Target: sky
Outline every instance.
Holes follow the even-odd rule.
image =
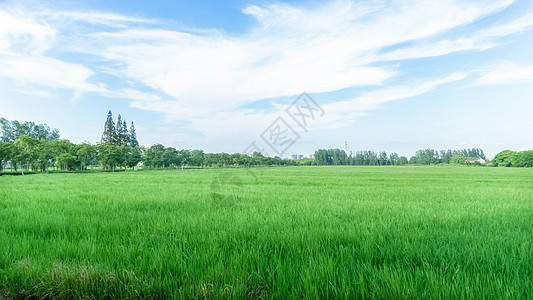
[[[320,148],[384,151],[410,156],[419,148],[449,149],[482,148],[490,158],[505,148],[517,151],[533,149],[533,0],[434,1],[430,0],[290,1],[249,0],[219,1],[74,1],[23,1],[0,0],[0,116],[9,120],[34,121],[59,129],[62,137],[77,142],[99,142],[108,110],[116,117],[120,114],[128,122],[134,121],[139,142],[147,147],[157,143],[182,149],[202,149],[207,152],[245,152],[253,145],[268,155],[310,154]]]

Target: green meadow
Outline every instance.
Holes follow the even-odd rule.
[[[349,167],[293,167],[252,169],[253,175],[245,169],[189,169],[181,170],[0,176],[0,298],[65,299],[147,298],[226,299],[281,299],[354,298],[525,299],[533,297],[533,169],[472,167]]]

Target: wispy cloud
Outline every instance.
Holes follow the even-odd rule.
[[[379,55],[376,59],[385,61],[390,60],[401,60],[427,57],[440,56],[460,51],[477,50],[485,50],[494,47],[498,45],[498,40],[504,37],[524,31],[533,26],[533,14],[529,14],[506,23],[475,31],[453,39],[431,39],[427,41],[422,41],[415,46],[402,48]]]
[[[89,36],[91,42],[82,44],[83,51],[99,55],[103,58],[120,66],[111,71],[115,76],[128,77],[165,93],[177,101],[165,102],[165,112],[179,111],[175,117],[183,118],[184,114],[191,117],[238,109],[243,105],[260,99],[295,95],[305,90],[311,93],[328,92],[356,86],[382,85],[388,80],[397,76],[397,70],[392,66],[375,67],[369,65],[380,60],[375,54],[382,48],[404,42],[427,38],[455,27],[469,23],[508,6],[513,1],[468,3],[459,1],[437,2],[418,1],[408,6],[402,2],[383,4],[372,2],[335,1],[313,8],[305,8],[282,4],[246,7],[242,12],[256,18],[258,24],[243,36],[235,37],[222,34],[199,35],[162,29],[131,29],[109,32],[95,32]],[[418,51],[417,57],[428,55]]]
[[[402,85],[392,86],[377,90],[365,93],[352,99],[331,103],[323,106],[324,110],[327,111],[327,116],[319,121],[324,125],[330,128],[349,125],[357,116],[363,115],[373,110],[378,109],[381,105],[385,103],[409,98],[423,94],[432,90],[441,85],[458,81],[463,79],[468,75],[461,73],[456,73],[443,78],[429,79],[418,83],[407,85]]]
[[[487,67],[484,75],[475,80],[473,84],[476,85],[493,85],[514,84],[528,82],[533,82],[533,65],[518,65],[512,62],[507,61]]]

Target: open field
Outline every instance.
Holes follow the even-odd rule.
[[[255,179],[243,169],[186,170],[75,174],[58,174],[0,177],[0,296],[48,298],[332,298],[533,298],[533,169],[456,167],[294,167],[266,169]],[[219,197],[212,197],[212,180],[221,174],[238,182],[232,189],[222,185]],[[224,198],[232,192],[237,198]]]

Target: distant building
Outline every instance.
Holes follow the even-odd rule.
[[[292,154],[291,157],[292,160],[301,160],[307,158],[305,155],[301,154]],[[312,158],[311,156],[313,155],[309,156]]]
[[[466,163],[472,163],[479,162],[481,164],[486,164],[486,160],[485,160],[481,158],[478,158],[474,160],[466,160]]]

